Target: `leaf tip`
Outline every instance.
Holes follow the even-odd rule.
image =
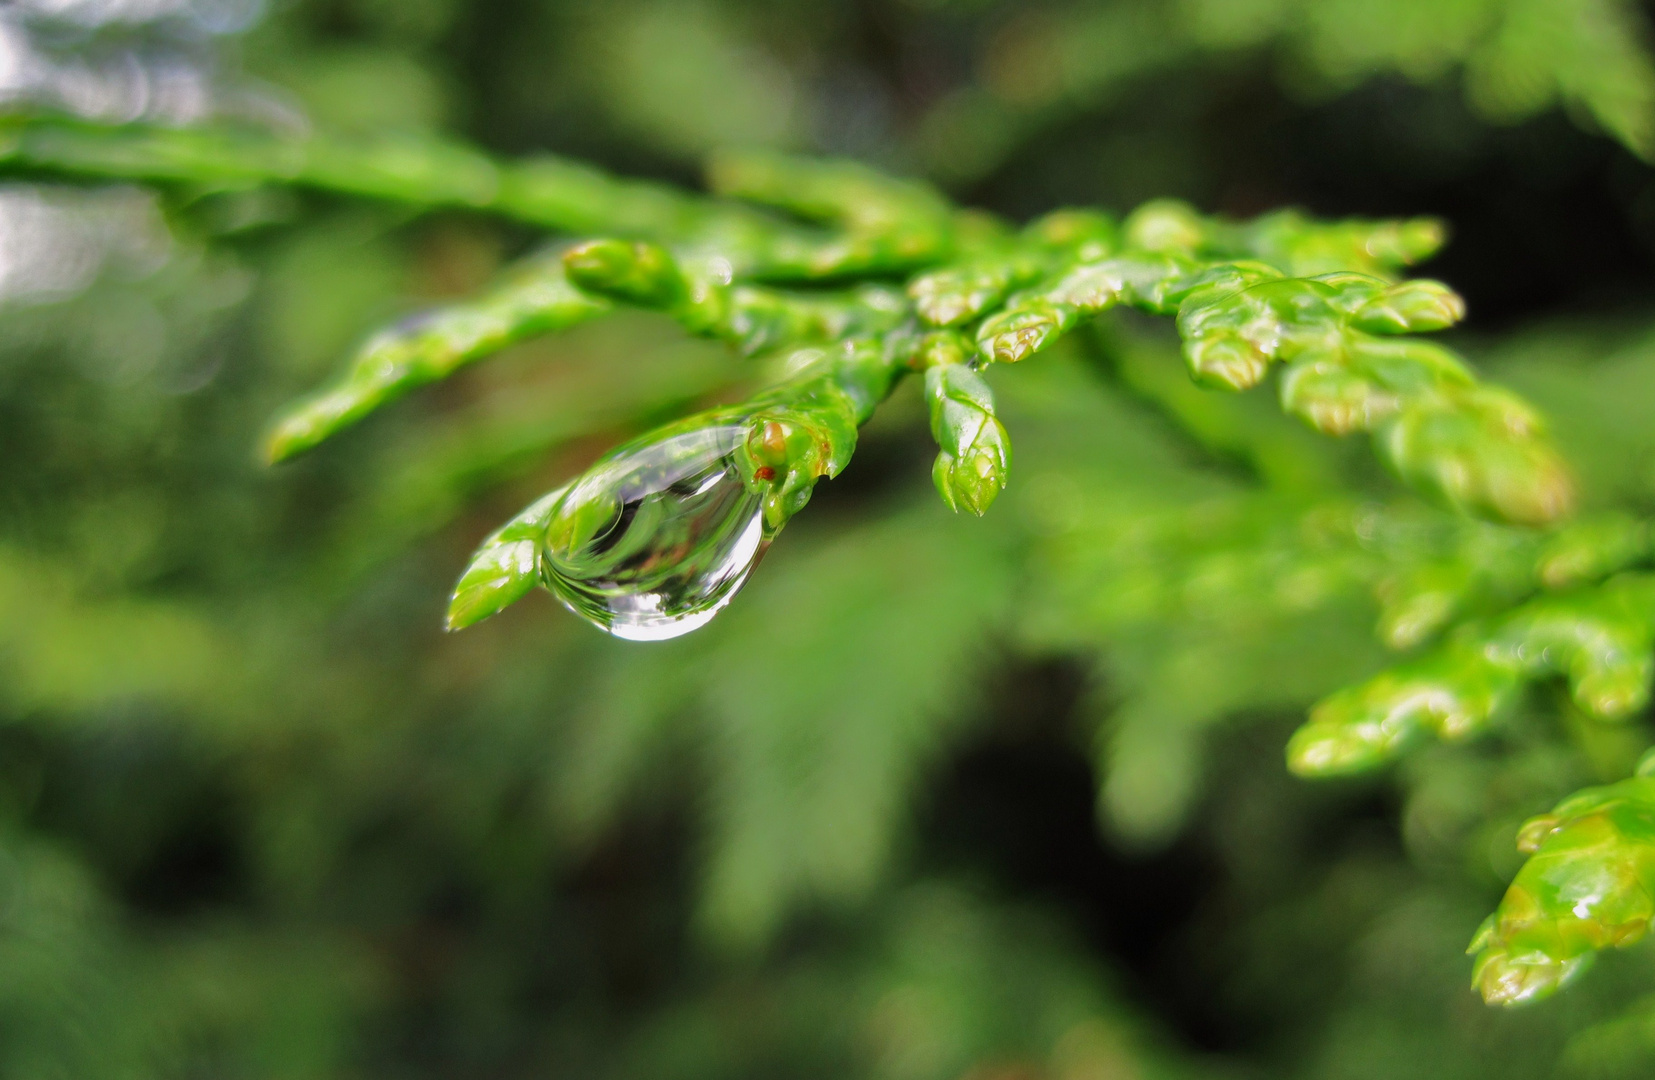
[[[273,428],[266,436],[260,448],[259,456],[267,466],[275,466],[292,459],[311,447],[314,443],[305,439],[305,432],[296,432],[288,423],[282,423]]]
[[[1472,985],[1488,1005],[1512,1007],[1536,1003],[1551,996],[1581,973],[1591,961],[1592,953],[1560,961],[1540,953],[1528,952],[1520,956],[1499,945],[1490,945],[1479,953],[1473,969]]]

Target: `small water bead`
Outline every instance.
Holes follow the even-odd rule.
[[[760,495],[746,488],[736,463],[736,453],[747,433],[742,425],[725,424],[671,434],[620,448],[601,460],[572,486],[553,514],[542,547],[542,576],[546,585],[571,611],[616,637],[644,641],[663,640],[683,635],[706,624],[741,589],[766,542]]]

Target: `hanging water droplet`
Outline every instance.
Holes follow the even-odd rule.
[[[744,486],[735,456],[747,432],[741,425],[727,424],[692,430],[621,448],[600,461],[571,487],[554,512],[542,548],[542,573],[546,584],[570,610],[613,635],[632,640],[661,640],[676,637],[703,626],[740,590],[766,542],[760,495]]]

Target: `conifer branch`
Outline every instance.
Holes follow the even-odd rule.
[[[1525,684],[1556,676],[1566,677],[1575,703],[1587,716],[1606,721],[1621,721],[1648,702],[1655,665],[1655,574],[1625,569],[1649,558],[1648,531],[1638,522],[1612,515],[1582,521],[1549,537],[1524,536],[1504,558],[1527,566],[1523,588],[1534,596],[1498,614],[1466,620],[1443,641],[1418,656],[1320,702],[1288,745],[1289,766],[1303,776],[1329,776],[1366,771],[1391,761],[1429,734],[1453,742],[1483,734],[1513,706]],[[1402,645],[1421,640],[1472,603],[1490,568],[1485,564],[1425,563],[1388,583],[1381,629]]]
[[[986,215],[957,210],[925,184],[891,178],[859,165],[753,154],[721,156],[708,169],[713,191],[755,206],[625,182],[555,159],[502,165],[471,149],[430,141],[354,145],[320,136],[292,139],[244,131],[106,127],[52,118],[12,117],[0,142],[0,168],[212,188],[280,183],[425,207],[465,205],[567,233],[603,236],[527,262],[484,297],[419,316],[369,340],[336,386],[299,405],[278,422],[267,447],[273,461],[305,450],[406,392],[527,336],[569,327],[624,304],[655,309],[745,355],[790,354],[792,375],[742,403],[689,418],[622,448],[636,454],[698,426],[739,429],[739,447],[729,466],[758,503],[770,536],[804,505],[816,480],[838,474],[854,450],[856,430],[905,372],[924,369],[939,451],[934,478],[946,503],[981,514],[1007,482],[1009,443],[981,369],[1033,356],[1090,316],[1122,303],[1176,319],[1191,373],[1200,384],[1234,390],[1255,386],[1278,363],[1282,406],[1326,434],[1369,431],[1380,454],[1408,484],[1461,511],[1522,523],[1547,523],[1568,511],[1571,485],[1534,412],[1511,394],[1479,384],[1454,353],[1407,336],[1442,329],[1461,319],[1464,304],[1444,285],[1397,276],[1441,245],[1445,231],[1434,221],[1317,223],[1289,210],[1242,223],[1207,217],[1178,202],[1152,201],[1120,222],[1092,210],[1057,211],[1018,231]],[[785,289],[785,282],[828,282],[843,286],[834,291]],[[498,610],[491,602],[464,608],[462,618]],[[904,292],[871,279],[906,278]],[[491,566],[492,539],[477,558]]]
[[[1601,949],[1624,948],[1644,938],[1655,918],[1655,754],[1647,754],[1635,777],[1615,784],[1583,790],[1565,799],[1552,812],[1528,820],[1519,832],[1518,848],[1530,855],[1495,912],[1478,929],[1467,951],[1476,954],[1472,984],[1490,1004],[1518,1005],[1546,998],[1583,972]]]
[[[606,299],[574,287],[565,275],[561,252],[524,261],[482,298],[421,312],[372,336],[351,360],[343,377],[334,385],[288,408],[276,421],[266,439],[265,456],[272,463],[283,461],[311,448],[411,390],[447,377],[463,366],[531,336],[566,329],[610,311],[613,305]]]
[[[479,547],[455,587],[446,616],[446,628],[452,631],[462,629],[494,614],[527,595],[539,581],[539,542],[549,525],[552,514],[566,489],[566,485],[540,498],[486,539]]]

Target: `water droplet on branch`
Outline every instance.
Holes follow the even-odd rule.
[[[683,635],[706,624],[740,589],[768,541],[763,524],[761,495],[746,488],[735,459],[747,432],[742,425],[724,424],[669,434],[622,447],[603,458],[572,486],[553,515],[541,550],[544,583],[572,611],[614,636],[632,640],[663,640]]]

